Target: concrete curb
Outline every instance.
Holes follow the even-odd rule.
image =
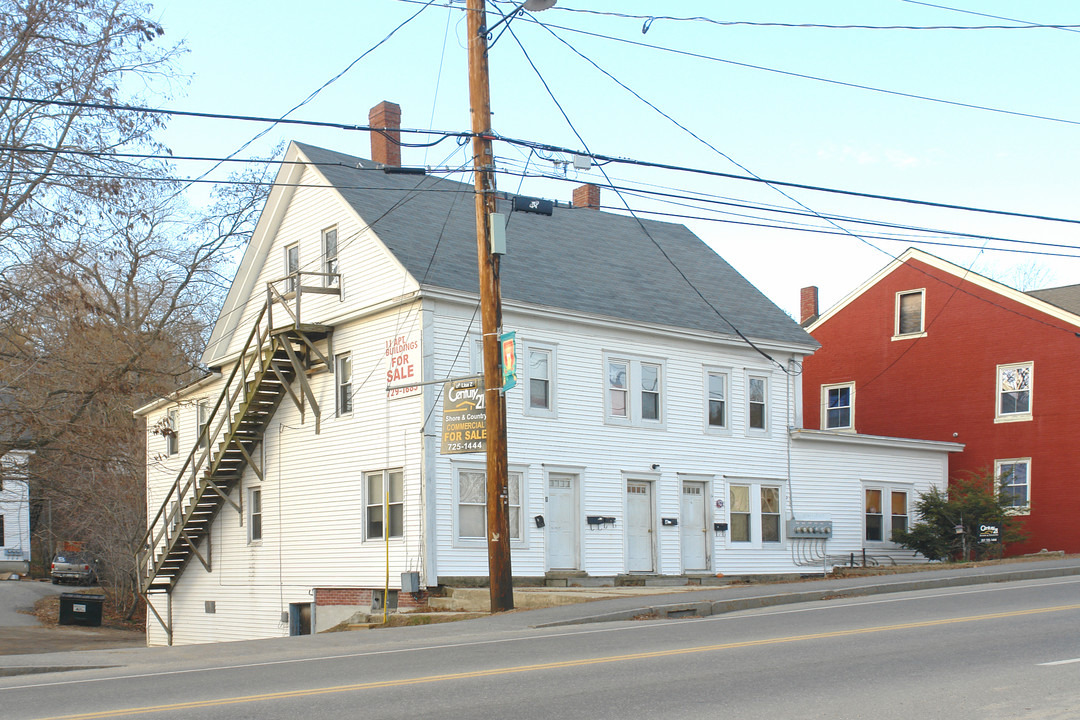
[[[1080,575],[1080,566],[1067,567],[1022,569],[990,574],[962,575],[940,578],[924,578],[842,588],[825,588],[805,591],[776,593],[718,600],[646,605],[635,608],[537,624],[530,627],[543,628],[590,623],[624,621],[644,616],[653,616],[662,618],[701,617],[764,607],[824,600],[1003,582]]]

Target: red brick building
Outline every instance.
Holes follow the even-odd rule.
[[[823,347],[805,361],[803,376],[805,427],[964,443],[964,451],[950,456],[950,477],[989,470],[1006,479],[1001,491],[1009,494],[1030,538],[1009,548],[1010,555],[1046,549],[1080,553],[1080,441],[1080,285],[1024,293],[912,248],[818,317],[815,287],[803,289],[802,321]],[[889,512],[888,488],[884,494],[867,490],[867,527],[870,535]]]

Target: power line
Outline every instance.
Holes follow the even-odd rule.
[[[723,313],[710,301],[705,296],[656,240],[623,197],[616,192],[644,234],[693,291],[712,312],[730,327],[734,333],[752,349],[787,373],[787,368],[762,349],[747,336]],[[512,36],[548,94],[567,122],[571,130],[586,149],[587,145],[531,58],[511,26],[506,27]],[[604,168],[600,167],[601,172],[610,186],[611,183]]]
[[[384,129],[360,124],[270,117],[156,108],[141,106],[41,99],[18,96],[0,96],[0,101],[6,101],[86,109],[113,110],[184,117],[306,126],[354,131],[377,132],[392,140]],[[404,128],[395,128],[394,132],[409,134],[439,135],[445,138],[451,137],[471,139],[473,134],[469,132],[445,131]],[[408,143],[399,142],[402,147],[427,147],[427,145],[412,145]],[[236,153],[226,158],[231,159]]]
[[[572,149],[542,142],[508,137],[495,133],[491,139],[540,151],[573,155],[586,155],[596,162],[614,163],[697,174],[706,176],[862,198],[977,213],[1073,224],[1080,224],[1080,220],[1038,214],[1024,213],[857,191],[711,170],[689,166],[655,162]],[[167,114],[186,114],[205,118],[269,122],[279,122],[275,118],[178,111],[119,105],[75,103],[27,98],[15,98],[0,96],[0,100],[8,99],[47,104],[69,104],[138,112],[146,111]],[[341,129],[384,133],[383,129],[354,124],[299,120],[285,120],[280,122],[301,125],[308,125]],[[472,139],[474,133],[466,131],[454,131],[401,128],[400,133],[439,135],[445,138]],[[92,153],[78,150],[15,148],[13,152],[70,153]],[[168,156],[116,154],[117,157],[161,157],[168,160]],[[96,153],[101,157],[109,157],[112,153]],[[260,160],[242,160],[241,162],[260,162]],[[405,147],[411,147],[409,143],[399,143]]]
[[[636,197],[651,198],[664,203],[701,209],[693,202],[755,210],[762,212],[832,220],[851,223],[919,232],[1044,247],[1080,250],[1077,246],[1038,241],[1016,239],[990,235],[926,227],[836,214],[804,212],[794,209],[777,206],[762,206],[698,192],[692,196],[683,188],[674,188],[677,192],[630,187],[626,185],[608,185],[596,183],[599,187],[624,192]],[[567,177],[555,174],[499,171],[503,174],[520,177],[540,178],[564,182],[578,182]],[[514,159],[502,158],[506,163],[513,163]],[[681,217],[695,219],[699,216],[686,215]],[[684,200],[688,202],[680,203],[675,200]],[[758,216],[749,216],[764,219]]]
[[[910,4],[928,7],[993,19],[1004,20],[1017,23],[1023,23],[1023,27],[1041,27],[1064,30],[1072,32],[1080,32],[1080,30],[1074,29],[1077,26],[1067,25],[1044,25],[1017,19],[989,14],[963,9],[934,4],[917,0],[901,0]]]
[[[931,207],[1021,218],[1075,224],[1080,224],[1080,220],[954,204],[832,188],[822,186],[749,176],[739,175],[706,169],[599,154],[543,143],[500,136],[496,138],[507,143],[549,152],[562,153],[570,155],[585,155],[593,159],[606,162],[683,172],[709,176],[812,191]]]
[[[580,29],[546,23],[542,23],[530,17],[531,21],[547,28],[553,28],[592,37],[714,62],[792,77],[912,99],[1024,118],[1074,125],[1080,125],[1080,120],[1061,118],[1045,115],[1005,109],[894,90],[833,79],[732,60],[674,48],[631,40]]]

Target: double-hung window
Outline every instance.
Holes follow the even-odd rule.
[[[747,426],[750,430],[759,431],[764,431],[768,429],[768,377],[750,375],[747,379]]]
[[[486,505],[487,489],[486,470],[479,468],[470,468],[460,467],[457,472],[457,512],[456,535],[459,541],[486,541]],[[508,471],[509,533],[512,542],[522,542],[522,492],[523,472],[514,470]]]
[[[551,347],[525,344],[525,370],[527,389],[524,406],[525,413],[531,415],[554,415],[556,406],[556,360],[555,349]]]
[[[197,404],[197,412],[198,434],[200,446],[205,449],[209,447],[208,426],[210,410],[209,401],[205,399],[200,399]]]
[[[995,461],[995,474],[998,484],[998,494],[1008,499],[1008,504],[1013,511],[1025,513],[1030,506],[1030,472],[1031,458],[1021,458]]]
[[[346,415],[352,412],[352,379],[351,356],[348,352],[336,355],[335,368],[335,376],[337,411],[338,416]]]
[[[627,419],[629,415],[629,372],[630,362],[622,360],[608,360],[607,365],[607,381],[608,413],[611,418]]]
[[[338,232],[336,227],[326,229],[322,231],[322,241],[324,256],[323,264],[324,280],[325,287],[336,287],[339,281],[338,246]]]
[[[170,457],[179,453],[179,414],[178,409],[174,408],[167,411],[167,425],[165,433],[166,443],[166,454]]]
[[[925,290],[921,289],[899,292],[896,296],[896,306],[894,339],[921,336],[925,334],[924,328],[925,312],[924,306]]]
[[[639,425],[653,425],[662,424],[664,420],[664,368],[661,362],[625,358],[605,357],[605,416],[607,421],[616,424]]]
[[[864,540],[869,543],[894,543],[894,533],[907,531],[909,524],[909,504],[911,493],[908,487],[882,486],[864,486]]]
[[[660,421],[660,408],[661,392],[660,388],[661,376],[661,366],[653,363],[640,363],[641,406],[641,420]]]
[[[855,426],[853,422],[854,410],[854,383],[846,383],[846,384],[822,386],[823,423],[822,427],[826,429],[851,429]]]
[[[706,371],[706,411],[707,427],[713,430],[728,428],[728,395],[729,377],[728,373],[720,371]]]
[[[263,514],[262,505],[261,488],[251,488],[248,493],[248,534],[249,542],[256,542],[261,541],[263,536],[262,527],[262,522]]]
[[[1006,422],[1032,420],[1033,363],[1023,363],[997,366],[996,417],[994,422]]]
[[[285,285],[287,294],[297,291],[297,284],[299,268],[299,249],[298,244],[294,243],[285,248],[284,265],[285,274],[287,279]]]
[[[729,508],[728,512],[730,541],[734,543],[744,543],[765,544],[782,542],[783,538],[781,516],[781,487],[764,484],[729,484]]]
[[[365,521],[365,537],[369,540],[377,540],[385,538],[399,538],[404,536],[404,500],[403,471],[399,469],[370,472],[365,474],[365,502],[366,506]],[[389,522],[384,524],[385,517],[389,517]]]

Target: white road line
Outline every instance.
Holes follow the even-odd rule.
[[[636,631],[657,627],[668,627],[671,619],[612,627],[563,630],[555,633],[519,636],[482,640],[452,642],[402,648],[396,648],[253,662],[174,670],[168,670],[72,680],[59,680],[10,686],[0,686],[0,697],[4,691],[78,684],[121,681],[125,680],[283,665],[357,658],[510,643],[581,635]],[[697,618],[684,618],[677,622],[731,622],[755,617],[829,610],[855,606],[902,602],[987,592],[1029,589],[1035,587],[1080,583],[1080,579],[1070,578],[1046,582],[1017,581],[1027,584],[1005,587],[996,583],[972,589],[901,598],[876,599],[866,596],[842,603],[823,600],[830,605],[781,610],[748,611]]]
[[[1040,663],[1037,665],[1042,666],[1054,666],[1072,664],[1076,663],[1080,663],[1080,658],[1075,658],[1073,659],[1063,660],[1050,662]]]

